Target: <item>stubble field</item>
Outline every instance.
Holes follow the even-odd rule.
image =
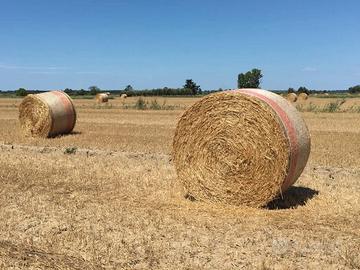
[[[101,106],[95,105],[93,100],[74,100],[79,118],[73,134],[52,139],[36,139],[22,137],[17,118],[20,99],[0,99],[0,269],[240,269],[360,269],[360,113],[344,112],[331,113],[310,111],[302,113],[311,133],[312,149],[308,165],[298,182],[280,199],[261,209],[208,204],[186,200],[176,179],[176,173],[171,161],[171,143],[178,118],[197,98],[157,98],[158,104],[164,104],[172,110],[135,110],[131,108],[138,98],[114,99],[107,105]],[[308,100],[300,102],[303,108],[312,104],[324,106],[335,99],[313,97]],[[352,98],[342,104],[342,109],[360,105],[360,99]],[[146,98],[150,104],[155,98]]]

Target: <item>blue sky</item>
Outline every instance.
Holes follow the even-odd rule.
[[[128,0],[72,0],[53,1],[45,0],[0,0],[0,89],[15,89],[22,87],[29,89],[43,89],[86,88],[91,85],[96,85],[103,89],[123,89],[128,83],[137,89],[161,87],[182,87],[186,78],[191,78],[204,89],[235,88],[237,74],[256,67],[262,70],[264,75],[262,85],[263,89],[284,89],[303,86],[313,89],[344,89],[360,83],[360,25],[359,20],[360,0],[272,0],[245,1],[237,0],[209,1],[185,0],[164,1]]]

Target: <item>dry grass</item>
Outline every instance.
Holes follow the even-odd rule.
[[[102,110],[92,109],[89,101],[77,100],[79,118],[74,134],[49,140],[24,138],[20,134],[16,108],[18,100],[0,100],[0,211],[0,269],[192,269],[197,268],[220,269],[359,269],[360,217],[360,146],[357,142],[360,134],[360,115],[356,113],[303,113],[312,135],[312,150],[308,166],[296,185],[285,194],[283,199],[274,202],[264,209],[253,209],[242,207],[210,205],[183,199],[170,158],[171,143],[177,119],[183,111],[143,111],[114,109]],[[195,100],[187,99],[176,100],[183,106],[187,106]],[[67,148],[78,147],[72,154],[65,154]]]

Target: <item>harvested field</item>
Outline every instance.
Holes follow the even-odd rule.
[[[182,194],[170,156],[173,136],[178,119],[186,108],[195,102],[196,98],[166,98],[166,104],[174,106],[172,110],[137,110],[125,108],[136,103],[137,98],[132,98],[109,100],[110,107],[96,108],[93,100],[74,100],[78,115],[77,124],[72,134],[52,139],[26,138],[21,135],[17,108],[21,99],[0,99],[0,269],[193,269],[197,268],[218,269],[360,269],[360,143],[360,113],[336,112],[332,113],[306,112],[301,113],[309,128],[312,140],[312,148],[308,164],[299,180],[281,199],[272,202],[267,207],[258,209],[194,202],[183,198]],[[303,103],[324,106],[335,99],[322,99],[311,97]],[[360,106],[360,99],[353,98],[346,101],[342,106]],[[165,98],[156,98],[161,105]],[[155,98],[144,98],[150,102]]]

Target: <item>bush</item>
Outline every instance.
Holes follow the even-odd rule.
[[[140,97],[140,99],[139,97],[135,104],[135,109],[142,110],[143,110],[147,109],[147,105],[144,99]]]
[[[329,103],[328,105],[323,108],[323,112],[328,112],[333,113],[331,112],[336,112],[340,111],[340,108],[343,103],[345,103],[345,100],[344,99],[340,101],[339,100],[334,102]]]
[[[95,95],[101,92],[101,89],[99,87],[95,86],[91,86],[88,88],[90,92],[90,95]]]
[[[300,88],[299,86],[297,93],[298,91],[298,94],[302,93],[306,93],[308,96],[310,93],[310,91],[305,87],[301,86]]]
[[[162,108],[162,106],[158,103],[156,99],[152,100],[150,105],[150,109],[155,110],[161,110]]]
[[[360,93],[360,85],[356,85],[356,86],[351,87],[348,89],[350,93],[354,94],[359,93]]]
[[[287,89],[289,90],[286,92],[291,93],[295,93],[295,89],[291,87]]]
[[[27,94],[27,93],[26,89],[22,88],[18,88],[20,89],[16,90],[16,96],[26,96]]]
[[[77,147],[69,147],[65,149],[64,154],[69,154],[67,155],[74,154],[75,154],[77,150]]]

